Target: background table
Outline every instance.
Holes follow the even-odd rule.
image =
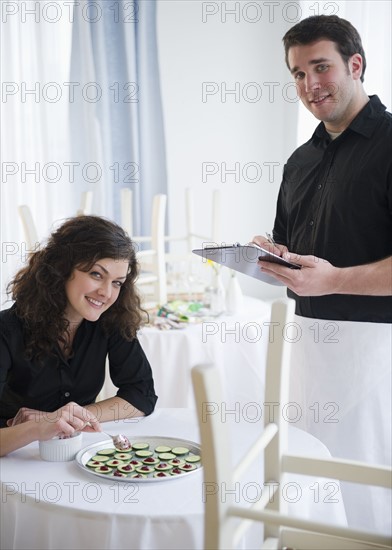
[[[200,550],[203,546],[203,470],[171,480],[148,483],[125,483],[95,477],[79,468],[75,461],[55,463],[40,461],[37,442],[0,459],[0,471],[2,495],[1,528],[1,546],[2,550],[42,549],[60,550],[75,549],[130,549],[145,550],[189,549]],[[282,486],[282,493],[289,502],[289,513],[325,521],[325,519],[344,525],[346,521],[344,508],[336,481],[334,496],[330,490],[331,480],[289,476]],[[149,417],[138,420],[104,424],[109,433],[124,433],[130,436],[167,436],[199,441],[198,428],[195,415],[191,409],[159,409]],[[255,437],[261,425],[246,421],[236,422],[228,417],[233,438],[233,449],[236,459],[245,451]],[[318,440],[298,429],[290,428],[289,452],[329,456],[328,451]],[[247,502],[254,498],[254,491],[245,493],[245,488],[263,487],[260,463],[249,471],[236,492],[226,498],[246,497]],[[257,548],[261,526],[255,525],[242,540],[241,548]],[[103,438],[101,434],[83,434],[84,447]]]
[[[244,306],[242,311],[233,315],[222,315],[200,323],[190,324],[185,329],[163,330],[147,327],[140,330],[139,339],[152,367],[156,392],[158,396],[157,407],[195,407],[190,373],[192,368],[198,364],[213,362],[220,368],[225,389],[227,407],[234,407],[248,403],[252,393],[252,399],[262,404],[264,393],[265,366],[267,346],[269,335],[270,305],[264,301],[249,297],[244,297]],[[101,399],[115,394],[116,390],[107,376]]]

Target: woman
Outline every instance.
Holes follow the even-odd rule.
[[[121,227],[105,219],[94,216],[81,216],[69,220],[53,233],[45,247],[31,256],[28,265],[19,271],[8,287],[15,302],[10,309],[0,312],[0,426],[14,426],[35,419],[42,419],[42,413],[56,411],[71,402],[76,403],[91,415],[86,421],[99,431],[99,422],[151,414],[154,409],[157,398],[155,394],[151,368],[136,336],[142,320],[140,301],[135,288],[138,266],[133,244]],[[110,377],[118,389],[117,396],[94,403],[104,383],[106,355],[109,359]]]

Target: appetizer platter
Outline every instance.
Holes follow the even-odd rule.
[[[126,450],[116,448],[111,440],[100,441],[79,451],[75,458],[77,465],[90,474],[113,481],[119,481],[128,483],[141,482],[167,481],[197,472],[202,467],[200,445],[190,441],[175,438],[152,436],[139,436],[135,439],[130,439],[131,447]]]

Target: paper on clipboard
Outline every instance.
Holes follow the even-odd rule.
[[[280,264],[293,269],[300,269],[300,265],[291,263],[253,243],[249,243],[245,245],[236,244],[223,246],[210,246],[200,249],[193,249],[193,253],[200,256],[205,259],[212,261],[234,270],[255,278],[272,285],[281,286],[285,285],[273,277],[262,272],[257,262],[260,258],[261,260]]]

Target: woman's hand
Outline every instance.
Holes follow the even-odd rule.
[[[57,436],[70,436],[75,432],[83,431],[96,432],[101,432],[100,424],[93,413],[73,402],[72,402],[51,413],[25,408],[20,409],[15,417],[8,421],[8,427],[0,430],[0,456],[3,456],[32,442],[37,440],[41,441],[51,439]]]
[[[71,435],[76,431],[86,431],[90,432],[101,431],[100,425],[94,414],[85,408],[80,406],[77,403],[71,402],[53,412],[41,411],[24,407],[20,409],[14,418],[7,421],[7,426],[11,427],[20,424],[31,421],[38,423],[43,435],[49,434],[49,438],[62,434],[67,435]]]
[[[9,427],[17,425],[26,422],[30,420],[39,420],[40,415],[50,414],[43,411],[41,411],[24,407],[19,409],[17,413],[14,418],[7,420],[7,426]]]

